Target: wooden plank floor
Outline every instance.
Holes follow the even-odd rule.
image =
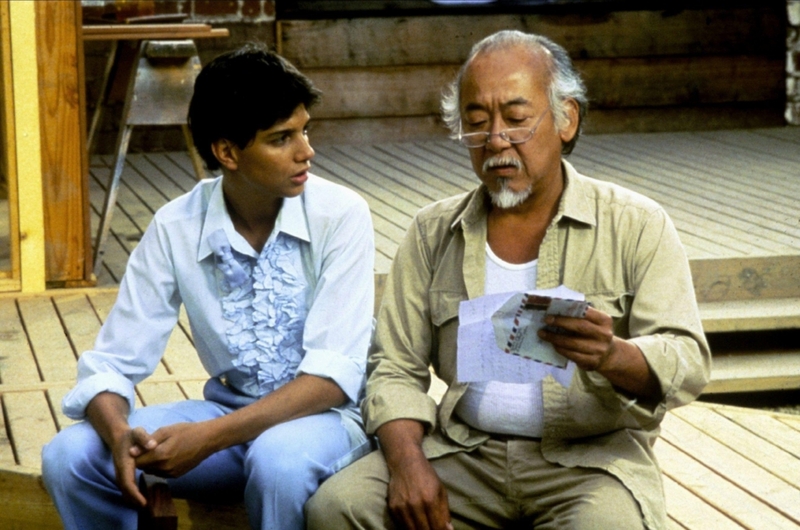
[[[671,526],[675,529],[782,528],[800,529],[800,416],[701,403],[696,403],[668,414],[655,450],[663,470]],[[73,422],[60,413],[59,401],[74,381],[78,353],[89,348],[114,299],[116,288],[53,291],[39,296],[0,295],[0,397],[3,413],[0,417],[0,494],[6,506],[0,513],[0,528],[59,528],[57,516],[40,483],[41,447],[59,430]],[[192,339],[184,318],[174,331],[162,363],[155,375],[136,387],[139,405],[199,397],[205,376],[194,351]],[[240,508],[215,507],[223,512],[229,528],[247,528]],[[198,510],[209,509],[199,504],[180,501],[177,506],[187,522],[191,511],[194,528],[206,528],[196,521]],[[216,512],[205,518],[211,528],[220,528]]]
[[[632,188],[658,201],[667,209],[676,225],[693,266],[704,325],[709,333],[800,327],[800,219],[800,127],[771,129],[673,133],[595,135],[582,137],[570,159],[579,171]],[[318,147],[311,171],[355,190],[365,198],[371,208],[376,240],[376,272],[385,273],[415,212],[432,201],[473,189],[478,182],[471,168],[466,149],[451,141],[445,141],[354,146],[330,145]],[[129,155],[123,177],[98,286],[113,286],[119,282],[129,255],[158,207],[190,189],[197,182],[187,153],[173,152]],[[743,351],[736,347],[715,351],[713,380],[708,392],[723,392],[800,387],[800,344],[795,341],[767,351]],[[111,157],[95,157],[91,170],[92,228],[98,224]],[[742,296],[716,298],[715,287],[739,280],[741,274],[751,275],[756,286],[768,282],[772,288],[739,291]]]
[[[621,184],[652,197],[665,207],[676,224],[690,259],[800,255],[800,127],[771,129],[701,132],[599,135],[583,137],[569,159],[582,173]],[[352,146],[318,146],[312,172],[356,190],[367,200],[372,211],[376,238],[376,272],[387,272],[399,241],[419,208],[433,201],[472,189],[477,183],[464,148],[450,141]],[[196,182],[187,153],[129,154],[123,177],[100,285],[113,285],[119,282],[128,256],[157,208],[190,189]],[[98,222],[111,157],[95,157],[91,169],[91,193],[93,234]]]
[[[130,154],[124,173],[103,267],[96,289],[55,291],[38,296],[0,295],[0,495],[8,504],[0,514],[0,528],[59,528],[57,517],[38,479],[41,445],[71,422],[60,413],[60,400],[73,383],[78,353],[89,348],[112,303],[128,257],[157,209],[196,184],[190,161],[185,153]],[[638,190],[660,202],[671,214],[691,259],[800,255],[800,127],[763,130],[592,136],[582,138],[570,159],[579,171]],[[800,528],[800,417],[700,403],[669,413],[655,449],[663,469],[672,528]],[[368,146],[318,146],[313,172],[357,190],[369,203],[373,217],[377,246],[376,272],[387,272],[399,241],[417,210],[434,200],[472,189],[477,184],[464,149],[452,142],[403,143]],[[139,405],[199,397],[206,376],[196,357],[185,316],[175,330],[157,373],[136,388]],[[111,157],[94,157],[91,169],[92,228],[97,228]],[[239,512],[226,512],[230,528],[247,527]],[[179,502],[181,513],[204,513],[205,507]],[[207,528],[219,528],[216,516]]]

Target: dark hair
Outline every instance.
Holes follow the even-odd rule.
[[[227,139],[243,149],[252,141],[259,130],[267,129],[279,122],[288,119],[301,103],[308,109],[319,101],[321,94],[313,85],[310,80],[285,59],[256,43],[249,43],[234,51],[218,56],[205,66],[196,78],[193,95],[188,112],[188,122],[196,148],[210,170],[220,169],[220,165],[211,148],[212,144],[219,139]]]

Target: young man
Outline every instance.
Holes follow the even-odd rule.
[[[395,256],[380,310],[363,409],[368,433],[376,433],[382,447],[325,483],[307,506],[310,529],[393,528],[436,530],[469,528],[606,529],[668,528],[660,473],[652,450],[664,412],[696,398],[709,378],[710,355],[699,318],[688,262],[674,227],[662,208],[640,194],[581,175],[563,158],[575,144],[586,108],[585,89],[564,48],[541,36],[505,30],[482,40],[474,48],[443,104],[443,114],[455,137],[466,146],[481,185],[472,191],[420,210]],[[539,336],[569,361],[564,368],[529,361],[526,381],[463,381],[458,378],[460,303],[491,294],[511,293],[554,288],[562,284],[584,295],[592,304],[583,318],[559,316],[546,323],[567,331],[566,335],[542,329]],[[430,383],[429,364],[449,386],[438,407],[426,393]],[[503,363],[508,354],[486,346],[486,363]]]
[[[363,384],[373,305],[373,232],[367,203],[353,192],[308,173],[314,153],[308,142],[309,109],[320,97],[310,81],[285,60],[252,44],[211,61],[199,74],[188,115],[195,144],[210,170],[221,170],[221,177],[200,182],[192,191],[161,208],[130,258],[117,300],[92,349],[79,359],[77,386],[63,399],[64,414],[84,421],[61,431],[43,450],[43,478],[67,529],[134,529],[137,523],[137,508],[146,502],[136,487],[139,472],[167,477],[173,496],[216,499],[244,497],[252,528],[303,529],[303,504],[325,478],[370,450],[356,407]],[[186,307],[198,355],[211,377],[204,389],[204,399],[134,409],[134,385],[151,374],[159,362],[182,305]]]

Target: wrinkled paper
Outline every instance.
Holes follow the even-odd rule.
[[[459,312],[457,377],[460,382],[486,381],[493,380],[514,383],[524,383],[541,378],[545,374],[551,375],[563,385],[567,386],[575,366],[555,351],[551,344],[538,338],[538,330],[545,326],[544,319],[547,314],[584,317],[588,305],[583,294],[561,286],[555,289],[534,291],[526,293],[506,293],[489,295],[461,302]]]

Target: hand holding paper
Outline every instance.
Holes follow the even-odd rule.
[[[492,315],[492,322],[498,347],[504,352],[563,368],[567,363],[567,359],[557,353],[551,344],[540,339],[538,335],[539,329],[546,327],[545,320],[546,315],[557,315],[584,318],[589,303],[582,300],[556,298],[539,294],[530,293],[512,296],[501,308]],[[560,328],[550,327],[550,331],[561,333]],[[582,297],[578,292],[577,296]]]
[[[585,296],[562,286],[556,289],[526,293],[506,293],[489,295],[462,302],[459,310],[458,353],[458,380],[464,382],[493,380],[514,383],[523,383],[542,378],[546,372],[564,385],[569,383],[574,365],[568,365],[567,360],[556,352],[551,344],[538,338],[537,331],[545,326],[544,319],[546,311],[523,310],[515,323],[515,316],[519,308],[527,303],[532,295],[546,297],[550,300],[547,304],[554,311],[564,311],[562,301],[575,301],[581,304]],[[506,352],[509,341],[515,342],[512,353],[511,348]],[[574,308],[573,304],[567,303],[568,308]],[[560,300],[553,305],[552,300]],[[540,301],[534,298],[532,302]]]

